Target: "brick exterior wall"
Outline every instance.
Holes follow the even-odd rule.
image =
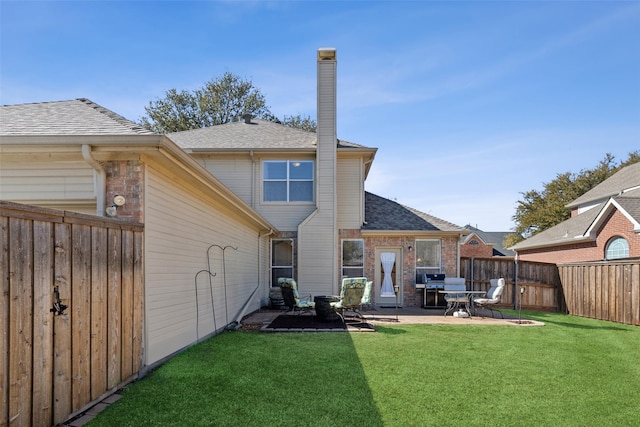
[[[120,195],[125,197],[126,201],[124,205],[117,208],[117,218],[126,219],[142,223],[144,218],[144,199],[143,167],[141,161],[135,161],[123,160],[121,161],[108,161],[103,164],[104,169],[106,173],[106,206],[112,206],[114,195]]]
[[[364,275],[374,281],[376,268],[375,257],[375,249],[382,247],[403,247],[402,284],[402,306],[407,307],[420,307],[422,303],[422,290],[415,290],[415,255],[416,237],[412,235],[363,237],[360,230],[350,229],[340,229],[339,234],[338,266],[341,267],[341,240],[346,239],[364,239]],[[446,276],[453,277],[458,277],[457,265],[458,257],[458,237],[442,237],[442,269]],[[341,272],[338,272],[338,277],[341,277]],[[412,250],[407,249],[411,246]]]
[[[531,261],[551,263],[562,263],[605,260],[605,255],[606,247],[611,238],[618,236],[625,238],[629,245],[629,257],[640,257],[640,234],[633,231],[633,225],[619,210],[615,209],[605,220],[605,224],[597,231],[597,236],[595,241],[571,245],[566,245],[554,247],[529,250],[517,252],[520,260],[527,261]]]
[[[481,239],[474,235],[463,244],[461,244],[460,249],[461,257],[466,257],[470,258],[475,257],[482,258],[493,257],[493,244],[486,245]],[[475,245],[469,244],[474,241],[479,244]]]

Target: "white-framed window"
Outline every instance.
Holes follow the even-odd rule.
[[[285,278],[294,278],[293,253],[293,239],[271,239],[271,286],[278,286],[278,278],[284,277]]]
[[[607,244],[605,252],[605,259],[609,260],[612,259],[629,258],[629,246],[627,241],[622,237],[617,236],[611,239]]]
[[[416,240],[415,248],[416,276],[427,274],[436,274],[441,273],[441,256],[442,244],[440,239],[425,239],[421,240]]]
[[[342,264],[341,269],[342,277],[364,277],[364,239],[344,239],[342,242]]]
[[[314,162],[311,160],[285,160],[283,161],[263,161],[263,202],[314,202]]]

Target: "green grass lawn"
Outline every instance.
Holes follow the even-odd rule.
[[[225,332],[185,351],[143,379],[130,385],[122,392],[123,397],[93,420],[88,426],[337,426],[513,426],[640,426],[640,327],[549,313],[526,313],[526,318],[546,322],[542,327],[502,326],[406,325],[379,326],[377,333],[263,333],[251,331]]]

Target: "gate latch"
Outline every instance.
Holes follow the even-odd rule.
[[[54,315],[62,315],[67,308],[67,305],[63,304],[60,298],[59,290],[58,286],[54,286],[54,301],[53,306],[50,310],[50,312],[54,313]]]

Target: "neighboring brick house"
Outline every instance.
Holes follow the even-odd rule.
[[[514,256],[515,252],[504,247],[503,242],[507,235],[512,234],[509,232],[486,232],[467,224],[464,228],[472,232],[463,238],[460,249],[461,257],[470,258],[474,257],[483,258],[498,256]]]
[[[568,205],[571,210],[571,218],[523,241],[509,248],[516,251],[519,260],[553,263],[578,262],[640,257],[640,162],[625,167]]]

